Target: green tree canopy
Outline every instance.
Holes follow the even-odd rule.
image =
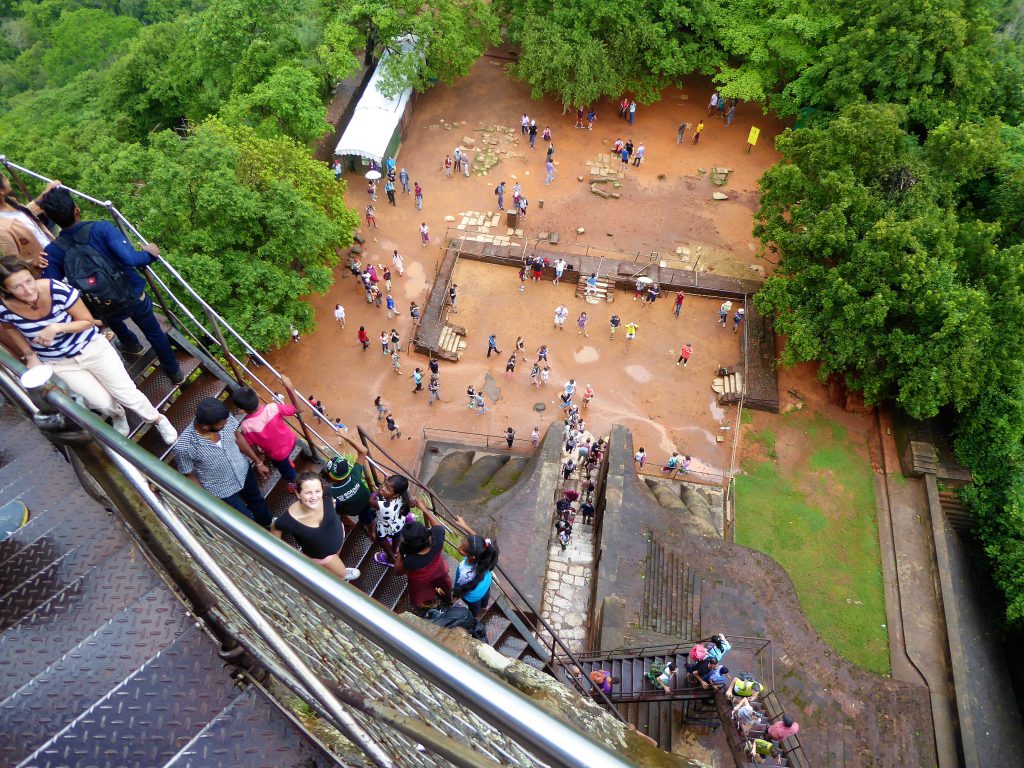
[[[529,86],[535,99],[548,92],[556,96],[567,108],[591,103],[603,97],[618,98],[628,92],[644,103],[659,99],[661,89],[693,71],[711,73],[724,60],[715,42],[713,9],[707,2],[654,4],[643,0],[624,0],[616,5],[593,0],[523,0],[519,2],[503,1],[498,5],[508,22],[510,36],[520,47],[520,59],[512,71]]]
[[[434,0],[427,4],[414,0],[341,0],[338,9],[348,23],[362,33],[367,54],[379,58],[386,50],[389,55],[388,64],[383,73],[383,90],[391,95],[409,87],[422,91],[437,81],[452,83],[455,79],[468,73],[470,67],[489,46],[498,42],[498,21],[489,3],[484,0]]]
[[[1019,321],[1006,318],[1006,302],[1018,302],[1021,282],[1005,267],[1017,254],[1001,251],[995,242],[997,229],[961,220],[957,213],[967,187],[992,166],[1000,150],[997,127],[944,124],[922,144],[903,130],[904,111],[895,106],[854,106],[844,110],[826,127],[784,133],[777,142],[785,160],[764,174],[756,234],[780,256],[779,267],[756,298],[759,308],[778,315],[778,328],[787,335],[785,362],[821,360],[821,376],[838,371],[872,403],[892,398],[916,418],[931,416],[950,403],[960,411],[971,406],[998,371],[1003,358],[1021,354]],[[994,272],[1012,279],[1005,286],[989,278]]]
[[[190,131],[185,140],[170,130],[155,135],[147,148],[128,144],[115,154],[106,168],[94,168],[83,178],[83,185],[101,184],[129,218],[143,223],[147,236],[160,243],[165,255],[199,293],[257,348],[266,348],[287,339],[291,323],[306,331],[313,327],[312,307],[298,299],[314,292],[324,292],[332,283],[338,248],[350,243],[360,218],[343,204],[344,185],[337,184],[329,168],[311,158],[306,147],[284,136],[263,138],[250,129],[212,119]]]

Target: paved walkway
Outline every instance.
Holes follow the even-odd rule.
[[[948,642],[939,586],[930,517],[923,479],[902,477],[891,421],[883,414],[879,420],[882,445],[882,497],[878,498],[879,526],[887,609],[890,620],[890,648],[894,678],[912,683],[925,682],[929,691],[939,768],[958,766],[956,708],[948,655]]]

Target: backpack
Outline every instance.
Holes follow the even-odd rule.
[[[82,224],[72,235],[62,234],[56,241],[65,252],[64,274],[69,284],[80,291],[84,302],[94,317],[101,319],[127,312],[140,298],[132,293],[124,268],[106,254],[90,245],[88,241],[94,222]]]
[[[647,679],[653,684],[657,685],[657,680],[665,670],[666,666],[663,662],[655,661],[651,663],[650,668],[646,674]]]
[[[501,195],[503,191],[501,187],[500,186],[495,188],[495,195]]]
[[[472,614],[466,606],[460,605],[453,605],[441,608],[432,608],[426,612],[426,618],[437,626],[445,628],[453,628],[460,627],[466,630],[473,638],[485,643],[489,642],[484,625],[476,618]]]

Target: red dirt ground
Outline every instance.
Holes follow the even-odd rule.
[[[396,327],[408,343],[413,328],[407,312],[410,299],[423,305],[440,258],[448,216],[467,210],[490,211],[495,207],[494,186],[517,175],[532,206],[524,223],[528,236],[556,229],[565,241],[623,250],[671,253],[678,244],[705,244],[705,258],[718,273],[753,277],[749,264],[759,263],[750,227],[757,202],[757,179],[778,157],[771,144],[783,126],[754,105],[740,105],[732,127],[705,115],[711,85],[697,82],[684,93],[670,88],[658,104],[639,107],[634,127],[619,119],[615,104],[598,103],[595,131],[573,129],[574,118],[552,100],[530,100],[526,87],[505,75],[503,62],[484,56],[456,86],[435,88],[419,97],[398,161],[424,189],[424,210],[417,212],[410,196],[400,195],[395,209],[382,194],[376,204],[378,229],[368,231],[364,258],[386,263],[395,247],[405,256],[406,277],[395,277],[393,294],[403,315],[389,323],[383,311],[368,305],[342,263],[336,273],[338,280],[326,296],[311,297],[319,330],[269,356],[273,365],[288,372],[304,394],[314,394],[349,426],[374,424],[372,400],[380,392],[393,407],[404,438],[394,442],[396,459],[412,464],[421,427],[426,426],[499,434],[511,423],[521,437],[555,417],[555,387],[571,377],[597,391],[588,421],[598,433],[617,421],[628,425],[656,463],[674,448],[694,456],[694,469],[728,470],[733,431],[717,444],[718,427],[734,417],[715,406],[709,384],[716,365],[738,361],[736,337],[715,324],[718,301],[688,296],[681,320],[672,317],[670,294],[648,310],[621,293],[612,305],[585,305],[574,298],[572,285],[530,284],[522,294],[512,269],[461,261],[456,280],[464,290],[456,319],[469,330],[467,353],[459,364],[441,364],[443,406],[426,407],[427,393],[412,395],[411,372],[427,360],[415,354],[403,359],[402,377],[395,375],[376,341],[382,330]],[[530,150],[525,137],[514,151],[528,153],[528,159],[505,158],[485,176],[444,178],[441,168],[444,157],[479,125],[517,126],[523,111],[552,128],[558,174],[550,188],[543,185],[544,149]],[[647,145],[647,160],[638,170],[630,166],[619,200],[601,200],[575,178],[586,173],[586,161],[607,150],[617,136]],[[524,335],[531,363],[540,343],[551,344],[552,381],[542,399],[529,384],[529,364],[520,363],[514,382],[505,381],[504,364],[517,335]],[[466,385],[480,385],[488,368],[502,389],[501,401],[481,418],[464,406]],[[636,318],[641,330],[632,348],[625,350],[623,331],[610,343],[607,320],[613,310],[626,322]],[[676,129],[682,119],[693,125],[703,116],[707,124],[699,144],[676,144]],[[359,174],[349,177],[348,202],[362,212],[369,198]],[[697,168],[734,168],[727,185],[718,188],[698,176]],[[570,318],[561,334],[551,329],[551,314],[560,300],[570,308]],[[692,342],[696,351],[685,373],[674,365],[681,343]],[[574,321],[584,307],[591,316],[589,341],[576,335]],[[505,357],[486,361],[486,335],[496,332]],[[355,336],[362,323],[372,338],[371,350],[362,353]],[[335,303],[346,306],[347,326],[342,331],[331,317]],[[417,228],[423,220],[432,228],[431,246],[421,248]],[[759,144],[746,155],[748,129],[755,124],[762,129]],[[544,419],[534,416],[532,405],[540,399],[548,404]],[[712,202],[711,191],[728,193],[729,201]],[[441,121],[463,123],[446,131]]]

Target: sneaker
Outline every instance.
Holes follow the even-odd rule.
[[[382,551],[376,553],[374,557],[374,561],[379,564],[389,567],[395,567],[387,558],[386,554]]]
[[[117,350],[123,354],[131,356],[136,356],[140,355],[144,352],[145,348],[140,342],[135,345],[130,347],[125,346],[119,341],[115,340],[114,345]]]
[[[123,436],[127,437],[129,435],[130,429],[126,414],[122,412],[121,414],[113,417],[112,421],[112,425],[115,430]]]
[[[184,371],[179,367],[176,372],[172,374],[168,373],[166,374],[173,384],[177,386],[183,383],[186,379],[186,375]]]
[[[361,574],[360,570],[357,568],[352,568],[346,567],[345,581],[352,581],[359,578]]]
[[[174,444],[178,437],[178,432],[165,415],[161,415],[160,419],[155,424],[156,428],[164,442],[169,445]]]

